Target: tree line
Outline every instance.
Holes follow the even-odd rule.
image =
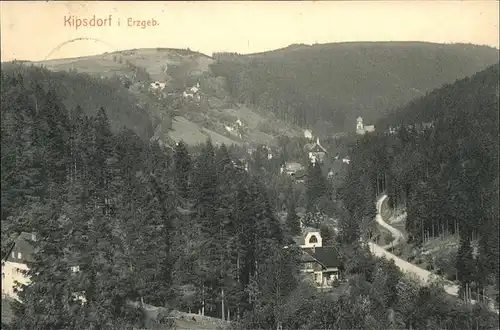
[[[422,288],[405,279],[393,264],[373,257],[359,242],[359,232],[355,219],[371,217],[369,209],[358,209],[344,198],[345,206],[338,237],[332,236],[329,241],[338,247],[346,269],[345,282],[328,293],[319,292],[299,275],[301,250],[293,243],[292,236],[298,233],[297,218],[291,212],[285,222],[279,222],[266,185],[265,157],[252,156],[249,173],[235,164],[226,146],[215,147],[209,140],[191,153],[182,141],[172,150],[142,139],[129,129],[123,129],[115,133],[111,130],[107,111],[101,107],[94,116],[87,116],[81,107],[66,108],[57,92],[21,75],[5,74],[2,70],[1,183],[2,256],[7,250],[18,232],[27,231],[36,233],[35,251],[26,274],[32,279],[29,284],[19,286],[20,302],[14,304],[13,329],[123,329],[146,326],[145,306],[150,305],[200,313],[232,321],[230,327],[246,329],[263,328],[351,328],[384,329],[442,327],[472,329],[476,326],[488,329],[496,320],[480,305],[471,309],[447,301],[443,289],[438,287]],[[322,197],[328,196],[328,186],[317,167],[309,166],[305,200],[313,209]],[[294,191],[287,182],[290,198],[286,206],[292,211]],[[138,308],[129,302],[140,302]]]
[[[107,113],[102,107],[95,117],[86,116],[80,106],[67,111],[53,89],[45,90],[34,82],[19,75],[3,76],[2,110],[2,196],[3,254],[17,233],[23,231],[36,232],[34,261],[29,263],[30,284],[20,287],[20,296],[23,303],[16,306],[16,324],[22,328],[107,328],[139,320],[137,312],[127,307],[127,301],[138,301],[157,306],[171,305],[174,300],[177,308],[214,314],[224,318],[239,318],[252,309],[263,293],[260,288],[251,285],[265,275],[270,261],[282,260],[283,272],[293,278],[296,270],[295,253],[283,251],[284,233],[272,210],[264,187],[257,177],[234,166],[225,146],[216,149],[208,140],[197,157],[191,158],[181,141],[172,153],[155,143],[146,143],[130,130],[124,129],[115,134],[111,130]],[[287,289],[282,287],[279,295],[286,295]]]
[[[308,127],[329,123],[329,132],[354,132],[356,117],[361,115],[369,122],[375,121],[387,113],[387,109],[399,107],[417,97],[443,84],[474,73],[496,62],[498,57],[497,51],[491,48],[460,44],[450,45],[441,45],[428,43],[396,42],[374,43],[338,43],[291,47],[265,53],[248,55],[226,54],[214,55],[215,62],[211,66],[211,70],[214,75],[226,78],[228,92],[235,101],[271,111],[279,118],[302,127]],[[418,63],[418,69],[413,65],[402,64],[409,60],[413,63]],[[440,63],[439,71],[434,63]]]
[[[479,291],[489,284],[498,287],[499,270],[498,193],[498,64],[483,71],[437,90],[413,102],[385,121],[385,125],[399,128],[395,135],[383,134],[361,138],[353,148],[352,165],[349,175],[354,180],[348,193],[355,198],[355,187],[366,187],[366,196],[374,196],[386,190],[393,207],[407,210],[406,228],[410,241],[419,245],[431,238],[455,234],[460,236],[460,246],[456,262],[458,277],[464,287],[472,285]],[[357,171],[356,163],[363,162],[364,174]],[[471,243],[478,240],[478,249],[474,253]],[[401,120],[405,113],[409,113],[407,120]]]

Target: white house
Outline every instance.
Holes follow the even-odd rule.
[[[197,94],[199,92],[200,86],[199,82],[194,86],[189,89],[189,91],[193,94]]]
[[[29,233],[23,232],[16,239],[9,252],[2,261],[2,295],[11,298],[16,299],[18,298],[14,290],[16,281],[22,284],[26,284],[29,282],[29,278],[22,274],[22,271],[28,270],[27,262],[32,261],[32,254],[34,250],[33,243],[36,236]]]
[[[183,97],[186,99],[192,99],[197,101],[198,102],[201,100],[200,87],[199,81],[197,84],[183,91]]]
[[[310,161],[314,163],[317,162],[321,164],[324,162],[325,156],[327,152],[325,148],[320,144],[319,138],[317,138],[316,143],[309,143],[304,146],[305,151],[308,152],[308,156]]]
[[[151,88],[152,89],[156,90],[159,89],[161,90],[165,88],[166,86],[166,82],[163,82],[158,81],[154,82],[150,84]]]
[[[375,126],[373,125],[366,125],[364,126],[364,130],[366,133],[370,133],[375,132]]]
[[[227,132],[228,132],[239,137],[240,138],[242,138],[242,132],[241,128],[243,127],[243,124],[240,119],[238,119],[232,124],[224,125],[225,128]]]
[[[185,90],[183,93],[183,97],[187,99],[192,99],[194,98],[194,94],[190,93],[187,93]]]
[[[313,138],[314,138],[311,130],[307,129],[305,130],[304,131],[304,136],[306,139],[313,140]]]
[[[305,167],[301,164],[296,162],[286,162],[281,168],[281,172],[282,174],[285,173],[292,176],[296,174],[296,172],[301,171],[305,171]]]
[[[397,129],[391,126],[390,126],[388,130],[388,134],[392,135],[396,133]]]

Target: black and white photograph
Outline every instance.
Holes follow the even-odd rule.
[[[1,1],[1,29],[1,329],[10,330],[324,330],[500,330],[499,161],[499,1]]]

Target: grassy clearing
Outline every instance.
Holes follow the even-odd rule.
[[[431,239],[425,243],[420,247],[418,247],[413,244],[402,244],[394,249],[393,253],[404,260],[412,263],[423,269],[435,272],[443,276],[449,280],[454,280],[456,273],[455,262],[458,249],[458,240],[457,236],[453,235],[451,236]],[[404,223],[398,225],[404,225]]]
[[[129,50],[84,57],[51,60],[33,63],[36,65],[43,65],[51,70],[67,70],[75,68],[80,72],[110,76],[114,73],[122,73],[131,71],[126,62],[129,61],[135,65],[146,69],[152,80],[157,80],[164,81],[167,77],[165,73],[165,67],[171,65],[177,65],[189,62],[191,66],[189,71],[200,74],[209,70],[210,65],[214,60],[202,54],[183,50],[171,49],[162,49],[150,48],[148,49]]]
[[[195,123],[190,121],[183,117],[177,116],[172,120],[172,130],[168,132],[169,137],[176,141],[183,140],[186,144],[191,145],[196,145],[201,143],[205,143],[210,136],[213,143],[223,143],[227,145],[236,144],[240,144],[240,142],[231,139],[220,134],[199,126]]]

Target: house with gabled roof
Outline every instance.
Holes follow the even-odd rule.
[[[28,276],[23,273],[29,269],[28,263],[34,261],[33,257],[35,250],[35,243],[37,238],[35,233],[21,232],[12,245],[9,251],[2,260],[2,297],[8,297],[12,299],[19,299],[15,292],[16,282],[23,284],[28,284],[30,280]],[[73,264],[71,268],[72,273],[77,273],[80,269],[78,265]],[[85,297],[80,293],[75,293],[75,297],[85,303]]]
[[[320,144],[319,138],[318,137],[315,143],[309,143],[304,146],[304,150],[308,153],[309,160],[313,163],[319,162],[317,163],[323,164],[327,153],[326,149]]]
[[[27,263],[33,261],[34,244],[33,243],[36,238],[34,234],[22,232],[13,243],[7,255],[2,260],[2,297],[6,296],[11,298],[18,299],[14,289],[17,282],[25,284],[29,283],[29,278],[22,273],[28,269]]]
[[[302,236],[296,238],[296,242],[301,247],[302,251],[301,259],[302,271],[306,276],[307,279],[312,281],[320,289],[331,288],[334,282],[340,280],[344,268],[337,248],[333,246],[323,246],[323,242],[319,230],[312,228],[304,228]]]

